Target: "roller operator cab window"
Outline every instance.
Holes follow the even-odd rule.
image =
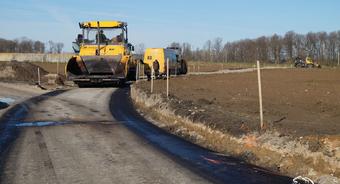
[[[125,35],[123,29],[100,29],[99,34],[97,29],[85,29],[84,34],[84,43],[87,44],[98,44],[98,40],[100,44],[104,44],[117,45],[124,44],[126,36]]]

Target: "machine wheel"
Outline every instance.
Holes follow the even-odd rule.
[[[134,70],[130,71],[129,71],[127,75],[127,79],[130,81],[135,81],[136,79],[136,71]]]
[[[295,66],[295,68],[302,68],[302,65],[300,63],[296,63]]]
[[[76,83],[79,88],[84,88],[92,86],[90,84],[92,83],[82,82],[78,82]]]
[[[314,68],[314,65],[312,64],[307,64],[307,68]]]
[[[187,74],[187,65],[185,61],[183,60],[181,60],[181,72],[180,70],[181,74]]]
[[[119,88],[120,87],[124,87],[126,83],[126,80],[124,79],[120,79],[118,83]]]

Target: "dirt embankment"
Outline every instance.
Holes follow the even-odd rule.
[[[38,80],[38,69],[39,67],[33,64],[26,62],[20,62],[13,61],[9,62],[1,62],[0,65],[0,77],[1,81],[16,82],[21,82],[36,83]],[[47,72],[41,68],[40,69],[40,75],[43,76],[47,74]]]
[[[67,63],[65,62],[55,63],[57,62],[30,62],[33,64],[42,68],[47,71],[47,72],[51,74],[55,74],[59,73],[61,75],[65,76],[65,67]]]
[[[217,151],[234,155],[254,164],[263,166],[276,171],[293,176],[301,175],[310,177],[322,183],[331,183],[330,180],[338,180],[334,177],[340,177],[340,110],[340,71],[336,69],[309,70],[301,69],[289,69],[285,70],[266,70],[262,71],[265,124],[265,130],[259,130],[257,80],[255,72],[202,76],[184,76],[170,80],[170,100],[166,101],[165,94],[166,81],[155,81],[154,94],[149,94],[149,82],[140,82],[132,87],[132,97],[139,109],[157,122],[162,122],[158,125],[172,132],[185,137],[194,142]]]
[[[65,78],[63,75],[49,74],[50,73],[43,68],[50,65],[45,64],[44,67],[39,66],[35,64],[28,62],[23,62],[11,61],[9,62],[0,62],[0,81],[3,82],[18,82],[32,84],[37,84],[39,80],[38,77],[38,69],[39,67],[40,77],[40,81],[42,85],[46,86],[50,85],[50,88],[52,85],[52,87],[56,85],[63,85],[64,83]]]

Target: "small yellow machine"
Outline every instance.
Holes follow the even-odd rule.
[[[313,65],[314,63],[311,57],[306,57],[305,61],[307,65]]]
[[[301,59],[300,57],[296,57],[294,65],[297,68],[315,68],[313,67],[321,68],[321,65],[316,62],[315,63],[311,57],[307,56],[305,60]]]
[[[162,76],[166,75],[167,69],[166,62],[168,58],[169,60],[169,70],[170,74],[186,74],[187,72],[187,65],[186,61],[182,58],[181,53],[181,49],[179,48],[169,47],[167,48],[148,48],[145,50],[144,57],[144,64],[149,67],[147,67],[148,69],[144,72],[148,75],[150,75],[150,69],[153,65],[155,61],[157,61],[159,65],[159,75]]]
[[[120,84],[124,83],[126,79],[129,79],[135,76],[136,68],[136,62],[133,61],[131,52],[135,49],[128,41],[128,34],[127,23],[118,21],[92,21],[90,22],[85,22],[79,23],[82,33],[78,35],[75,42],[73,42],[73,49],[77,55],[73,56],[68,62],[65,68],[66,72],[67,78],[75,83],[80,87],[88,85],[99,84]]]

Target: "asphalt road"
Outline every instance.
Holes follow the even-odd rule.
[[[0,118],[0,143],[1,163],[0,168],[1,174],[0,183],[25,183],[29,184],[52,183],[142,183],[237,183],[273,183],[277,184],[284,183],[291,183],[291,178],[281,176],[258,167],[248,165],[237,159],[217,154],[209,150],[204,149],[165,132],[146,121],[134,110],[128,97],[128,88],[123,89],[107,88],[87,88],[64,91],[58,91],[39,96],[15,106]]]

